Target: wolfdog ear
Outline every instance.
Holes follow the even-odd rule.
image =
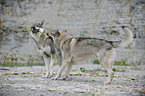
[[[66,28],[64,31],[63,29],[63,32],[67,32]]]
[[[56,37],[59,37],[60,35],[60,31],[56,31]]]
[[[43,23],[44,25],[44,20],[40,22],[42,23],[40,25],[42,28]]]

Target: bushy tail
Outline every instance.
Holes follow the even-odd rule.
[[[128,28],[124,26],[122,26],[123,29],[125,33],[125,37],[123,41],[122,39],[122,41],[119,45],[118,47],[125,47],[131,43],[132,43],[133,39],[133,32]]]

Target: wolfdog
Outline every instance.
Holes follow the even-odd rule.
[[[56,44],[59,46],[62,53],[63,62],[60,69],[55,77],[51,79],[59,79],[60,76],[63,71],[66,67],[67,65],[67,68],[65,76],[63,79],[66,79],[68,76],[74,63],[80,61],[88,59],[92,57],[97,56],[99,61],[107,71],[108,75],[108,80],[105,82],[103,83],[107,84],[111,83],[112,79],[114,75],[113,71],[112,70],[111,65],[113,62],[115,57],[115,49],[119,47],[124,47],[131,43],[133,40],[133,34],[131,30],[125,26],[122,26],[123,29],[125,33],[125,37],[124,40],[120,41],[110,41],[102,39],[97,38],[85,37],[75,37],[68,35],[66,32],[62,31],[58,31],[60,30],[51,33],[51,35],[54,40],[55,44]]]
[[[46,75],[42,76],[45,77],[49,77],[50,75],[50,78],[53,74],[53,68],[54,60],[57,59],[57,64],[58,62],[60,66],[62,62],[62,60],[61,62],[62,58],[61,53],[59,49],[59,47],[58,49],[55,45],[54,47],[54,43],[53,40],[51,36],[49,36],[49,33],[45,33],[45,32],[42,26],[44,22],[43,20],[41,23],[34,24],[31,28],[32,32],[31,30],[31,35],[34,40],[35,41],[37,45],[39,50],[40,50],[40,52],[42,55],[44,59],[46,70]],[[49,61],[50,63],[50,68],[49,65]],[[50,73],[49,75],[49,71],[50,69]]]

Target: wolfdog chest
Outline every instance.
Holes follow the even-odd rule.
[[[54,44],[53,43],[52,38],[48,37],[41,37],[41,35],[39,39],[35,39],[33,38],[37,45],[39,50],[40,50],[45,53],[50,54],[54,54],[55,52]]]

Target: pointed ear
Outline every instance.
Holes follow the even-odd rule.
[[[67,32],[66,28],[64,31],[63,29],[63,32]]]
[[[60,35],[60,31],[56,31],[56,37],[59,37]]]
[[[40,22],[42,23],[40,25],[41,27],[44,23],[44,20]]]

